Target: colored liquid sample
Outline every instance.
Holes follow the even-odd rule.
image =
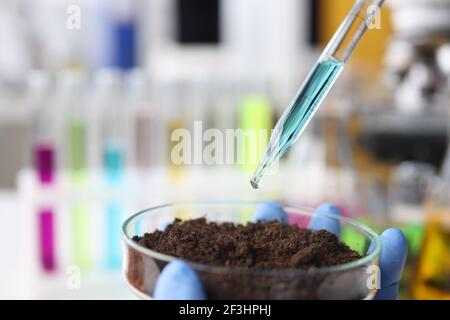
[[[402,277],[400,281],[399,291],[399,295],[400,299],[404,298],[407,299],[411,299],[411,284],[413,280],[414,274],[417,267],[418,260],[422,247],[425,228],[423,223],[409,223],[398,226],[404,233],[408,243],[408,254]]]
[[[412,287],[412,294],[414,299],[450,299],[450,211],[441,210],[429,217],[426,225],[424,239],[415,274]]]
[[[142,169],[149,168],[151,165],[152,158],[151,155],[151,140],[152,136],[151,117],[146,114],[139,114],[136,120],[136,163],[138,167]]]
[[[244,134],[243,148],[237,152],[242,152],[243,159],[238,159],[245,171],[254,171],[258,165],[269,140],[273,117],[270,101],[265,96],[248,96],[242,101],[241,110],[240,128],[244,130],[247,134]]]
[[[54,149],[51,145],[47,144],[37,144],[34,148],[34,161],[35,169],[37,173],[39,181],[43,184],[52,184],[54,177],[54,172],[55,168],[54,157],[55,154]]]
[[[106,216],[105,218],[106,226],[105,224],[106,239],[105,248],[106,252],[105,256],[106,260],[106,267],[110,269],[120,269],[121,265],[121,244],[120,231],[122,223],[124,210],[123,206],[117,202],[112,202],[108,204],[107,203],[105,212]]]
[[[69,157],[69,168],[76,179],[81,179],[82,173],[86,166],[86,134],[85,123],[79,119],[72,119],[69,123],[69,151],[68,149]]]
[[[172,133],[177,130],[185,127],[184,122],[180,119],[176,118],[169,121],[168,127],[169,147],[168,153],[169,169],[169,175],[173,182],[177,182],[183,175],[183,164],[179,164],[174,161],[173,157],[183,157],[185,154],[179,154],[174,151],[179,146],[176,146],[182,142],[176,141],[171,139]],[[171,153],[174,152],[174,154]]]
[[[113,201],[106,204],[105,213],[105,264],[108,269],[118,269],[121,265],[121,246],[120,231],[124,209],[121,203]],[[104,155],[104,163],[106,179],[110,186],[114,189],[122,183],[124,172],[124,151],[121,145],[115,144],[109,144],[105,146]]]
[[[75,264],[82,269],[88,269],[91,264],[91,260],[90,249],[91,245],[89,242],[88,232],[89,220],[88,211],[83,206],[79,205],[75,205],[72,209],[73,244],[74,260]]]
[[[332,58],[328,58],[320,61],[315,67],[292,102],[275,127],[270,142],[263,159],[253,177],[251,181],[253,187],[257,188],[262,177],[271,166],[273,162],[277,160],[288,151],[288,150],[295,142],[303,132],[339,75],[343,69],[344,64]]]
[[[116,24],[113,33],[115,46],[114,55],[115,66],[121,69],[125,70],[130,69],[136,66],[137,55],[136,51],[137,47],[137,36],[136,23],[132,19],[128,19],[130,20],[121,21]]]
[[[55,249],[54,226],[54,218],[53,211],[49,208],[40,210],[39,214],[40,254],[41,265],[44,270],[49,272],[54,270],[56,268],[55,257]]]
[[[109,184],[117,184],[121,182],[123,178],[124,172],[124,151],[122,146],[117,144],[109,144],[105,146],[104,155],[104,166],[106,178]]]

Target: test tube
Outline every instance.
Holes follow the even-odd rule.
[[[27,81],[27,97],[29,106],[33,116],[33,156],[35,163],[35,167],[38,177],[39,182],[44,185],[52,184],[54,177],[54,147],[54,138],[49,119],[51,111],[50,97],[49,93],[50,89],[50,76],[42,71],[30,71]]]
[[[121,182],[123,178],[124,174],[124,164],[125,160],[124,149],[121,144],[114,141],[111,141],[106,143],[104,151],[104,164],[105,174],[107,181],[110,185],[115,185]]]
[[[33,151],[34,167],[36,172],[38,184],[41,186],[41,192],[48,192],[50,186],[54,183],[55,161],[55,149],[52,129],[48,120],[50,119],[51,113],[49,94],[50,86],[50,79],[48,75],[41,71],[31,71],[28,77],[28,91],[27,96],[29,105],[33,115],[33,126],[34,136]],[[38,204],[38,219],[39,251],[40,263],[43,270],[50,273],[56,269],[55,246],[54,213],[50,203]]]
[[[212,142],[204,140],[204,133],[210,129],[215,128],[213,116],[214,106],[211,98],[212,94],[210,84],[212,83],[201,80],[190,81],[189,86],[181,88],[183,108],[189,111],[185,116],[189,117],[187,124],[192,136],[190,155],[190,163],[194,165],[199,165],[208,166],[215,159],[209,158],[208,149],[208,145]],[[190,146],[185,145],[185,148]]]
[[[183,176],[185,169],[183,160],[186,160],[187,156],[184,152],[178,152],[182,143],[183,149],[186,146],[184,141],[173,139],[173,133],[180,129],[186,129],[186,124],[185,119],[183,111],[184,111],[186,94],[186,84],[182,81],[171,83],[162,89],[163,97],[162,103],[165,104],[167,131],[167,146],[168,148],[167,153],[168,159],[169,177],[172,182],[178,183]],[[189,152],[192,150],[184,150]],[[178,158],[182,156],[182,160]]]
[[[105,250],[105,264],[106,268],[111,269],[120,269],[121,265],[121,243],[120,232],[118,232],[122,224],[125,210],[122,202],[114,200],[110,200],[105,206],[105,213],[106,217],[105,222],[105,231],[106,229],[105,238],[106,243]]]
[[[80,191],[87,187],[87,131],[87,109],[85,103],[83,85],[83,74],[72,70],[63,70],[58,75],[58,104],[64,109],[64,128],[66,164],[72,185],[72,192],[78,195]],[[75,264],[81,268],[85,269],[89,268],[91,256],[88,242],[89,211],[86,204],[83,200],[76,197],[70,208],[71,222],[73,245],[73,260]]]
[[[45,271],[52,271],[56,268],[55,253],[55,241],[54,234],[55,236],[54,225],[54,213],[51,207],[41,208],[39,214],[40,243],[41,258],[41,262],[42,266]]]
[[[60,88],[60,102],[63,104],[67,118],[66,120],[67,128],[67,163],[69,171],[73,180],[77,184],[82,184],[86,180],[87,156],[86,125],[87,121],[86,116],[86,108],[81,74],[70,71],[65,71],[60,74],[59,82]]]
[[[116,269],[120,268],[120,258],[121,248],[120,233],[117,232],[120,228],[124,211],[122,202],[115,195],[122,190],[125,176],[125,156],[129,115],[123,95],[122,75],[117,69],[106,69],[100,71],[96,80],[96,87],[104,98],[101,99],[100,112],[102,116],[103,160],[103,167],[106,186],[108,193],[114,195],[113,197],[108,197],[104,203],[105,227],[105,267],[109,269]]]
[[[151,114],[145,110],[141,110],[136,113],[135,135],[135,160],[137,169],[145,170],[150,168],[152,164],[152,149],[151,138],[153,134],[152,125],[153,120]]]
[[[109,185],[115,185],[120,183],[123,176],[126,148],[129,137],[129,123],[131,111],[126,108],[122,93],[122,75],[118,69],[110,68],[106,68],[98,71],[95,76],[94,83],[95,97],[93,98],[94,107],[97,111],[99,122],[99,139],[101,147],[101,163],[106,181]]]
[[[134,148],[133,152],[134,156],[134,162],[139,170],[149,170],[154,163],[153,158],[154,160],[153,152],[157,152],[153,148],[152,139],[156,133],[156,120],[154,116],[154,111],[151,106],[148,83],[148,81],[142,69],[134,69],[128,73],[126,79],[126,85],[128,104],[133,113],[133,136]]]
[[[234,147],[236,143],[227,137],[227,129],[234,135],[235,121],[235,102],[233,98],[231,84],[224,79],[209,80],[209,84],[204,87],[206,94],[206,107],[207,129],[212,128],[220,131],[223,137],[225,137],[223,144],[215,145],[223,149],[221,150],[216,149],[214,155],[220,163],[231,166],[235,163],[234,159],[235,151]],[[208,141],[205,143],[209,144],[211,142]]]
[[[137,22],[136,1],[130,0],[117,0],[113,2],[114,9],[113,12],[113,24],[114,62],[114,66],[123,70],[128,70],[134,68],[137,64],[137,42],[138,26]]]
[[[47,142],[36,142],[34,146],[34,150],[33,151],[34,155],[34,159],[36,172],[38,176],[38,181],[43,185],[47,185],[51,184],[54,180],[55,162],[54,157],[55,159],[55,151],[53,145]]]

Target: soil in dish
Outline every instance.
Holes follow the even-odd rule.
[[[142,246],[161,253],[177,257],[190,262],[194,262],[217,266],[269,269],[310,269],[344,264],[361,258],[360,254],[352,250],[338,239],[334,234],[324,230],[314,231],[274,221],[251,223],[244,225],[208,222],[203,218],[185,221],[176,220],[163,231],[158,230],[151,233],[147,233],[140,237],[136,236],[132,239]]]

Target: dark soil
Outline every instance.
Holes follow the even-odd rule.
[[[277,222],[260,222],[243,225],[208,223],[204,218],[182,222],[177,219],[163,231],[156,231],[141,237],[136,236],[132,239],[139,244],[155,251],[180,258],[186,261],[201,263],[212,266],[241,267],[249,270],[256,269],[301,269],[306,271],[301,273],[288,271],[284,273],[269,272],[212,272],[207,269],[196,269],[208,298],[216,299],[339,299],[343,297],[353,299],[361,299],[368,296],[366,265],[338,272],[314,272],[315,268],[342,264],[361,258],[359,254],[340,242],[334,234],[326,231],[313,231]],[[133,287],[148,296],[152,296],[154,288],[160,273],[167,262],[130,247],[124,261],[126,278]]]
[[[267,269],[307,269],[337,265],[347,263],[362,257],[340,241],[334,234],[324,230],[314,231],[276,222],[264,222],[250,223],[246,225],[237,225],[230,223],[209,223],[203,218],[183,222],[176,220],[163,231],[158,231],[139,237],[132,238],[141,245],[155,251],[180,258],[187,261],[202,263],[214,266],[222,266]]]

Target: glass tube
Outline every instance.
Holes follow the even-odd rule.
[[[40,209],[39,216],[40,244],[40,250],[41,262],[42,268],[46,271],[50,271],[54,270],[56,266],[55,261],[55,255],[54,222],[54,214],[51,208]]]
[[[49,120],[52,116],[51,111],[50,96],[51,80],[47,73],[36,70],[29,72],[27,80],[27,94],[28,104],[31,110],[33,118],[33,145],[32,147],[34,166],[37,178],[39,192],[48,192],[50,186],[54,185],[55,173],[55,146],[53,132]],[[46,203],[37,205],[37,226],[39,238],[39,258],[42,269],[47,272],[51,272],[55,270],[56,266],[55,249],[55,235],[54,214],[51,203]]]
[[[152,153],[156,151],[152,147],[152,139],[155,133],[154,131],[156,123],[153,115],[154,111],[151,105],[148,92],[149,90],[148,82],[143,71],[139,69],[134,69],[128,73],[126,78],[127,100],[128,98],[127,105],[132,109],[133,115],[133,119],[132,128],[134,137],[133,145],[133,149],[134,162],[137,168],[141,170],[149,170],[153,163],[152,159],[153,159]]]
[[[86,131],[87,115],[84,96],[84,92],[82,87],[83,81],[82,75],[71,71],[65,71],[60,73],[59,78],[59,88],[60,102],[63,106],[66,117],[65,126],[66,126],[67,148],[67,166],[74,182],[78,184],[83,182],[87,166],[87,158],[86,149],[87,151]]]

